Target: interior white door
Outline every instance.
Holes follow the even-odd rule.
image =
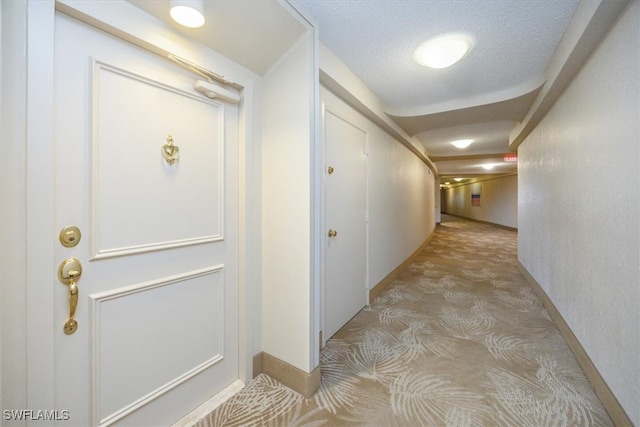
[[[74,317],[78,329],[68,336],[63,329],[70,316],[70,286],[55,279],[55,391],[56,407],[67,409],[69,418],[63,425],[169,425],[238,379],[238,106],[209,99],[193,90],[194,75],[165,59],[65,15],[57,13],[55,39],[55,217],[56,233],[71,224],[82,232],[71,248],[54,241],[57,266],[73,256],[82,266],[81,275],[74,280],[80,293]],[[76,264],[67,264],[67,275],[75,276]]]
[[[328,110],[325,110],[324,134],[326,163],[325,208],[327,232],[326,238],[325,265],[324,307],[325,319],[323,336],[325,340],[331,337],[361,309],[367,304],[366,271],[366,132]]]

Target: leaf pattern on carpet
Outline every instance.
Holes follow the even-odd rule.
[[[511,335],[497,335],[492,333],[485,337],[483,343],[491,354],[497,359],[510,362],[517,364],[525,365],[532,362],[532,360],[529,356],[534,349],[529,342],[517,336]]]
[[[379,314],[379,321],[383,324],[387,324],[397,326],[402,326],[406,325],[410,322],[413,312],[407,309],[393,307],[389,307],[382,310]]]
[[[459,356],[459,350],[452,338],[432,333],[431,334],[426,322],[412,322],[407,329],[403,330],[399,335],[400,340],[399,349],[400,356],[410,362],[421,356],[425,351],[429,351],[434,354],[446,359],[454,359]]]
[[[582,394],[576,393],[559,384],[553,372],[544,370],[533,374],[526,372],[519,373],[502,369],[490,370],[488,377],[492,383],[491,387],[495,390],[492,394],[495,398],[496,412],[500,420],[510,425],[555,426],[612,425],[605,412],[592,410],[602,406],[593,393]]]
[[[487,320],[484,316],[477,315],[469,310],[461,310],[454,307],[446,306],[442,308],[440,321],[443,327],[447,330],[449,335],[460,338],[467,339],[474,339],[474,337],[485,335],[490,331]]]
[[[393,284],[330,339],[320,355],[322,377],[320,388],[313,398],[307,399],[265,375],[259,375],[237,394],[197,423],[197,427],[312,427],[327,426],[400,427],[433,426],[470,427],[518,426],[535,427],[612,426],[611,421],[569,348],[535,293],[517,269],[517,233],[490,225],[476,223],[443,215],[443,220],[430,242]]]
[[[421,425],[441,425],[446,424],[446,420],[457,407],[461,407],[471,410],[482,411],[481,396],[454,385],[439,377],[432,374],[403,372],[391,385],[391,405],[393,413],[400,417],[404,417],[408,421],[415,420]]]
[[[406,362],[395,352],[391,343],[397,341],[396,336],[388,333],[387,331],[373,329],[366,331],[362,340],[357,345],[356,349],[347,356],[346,362],[352,373],[359,377],[376,381],[384,385],[389,384],[396,375],[403,371],[404,366]]]
[[[204,427],[222,426],[229,427],[253,425],[264,425],[276,419],[289,411],[305,399],[299,394],[266,375],[260,375],[251,383],[252,387],[247,387],[216,409],[205,421]]]
[[[349,344],[341,340],[333,340],[327,344],[321,355],[321,387],[314,397],[319,407],[323,407],[333,414],[337,413],[338,408],[347,408],[352,407],[356,398],[357,388],[359,381],[357,377],[353,376],[351,371],[347,369],[341,359],[351,351]]]

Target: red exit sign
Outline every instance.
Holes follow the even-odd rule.
[[[508,153],[504,155],[504,161],[507,162],[517,162],[517,154],[515,153]]]

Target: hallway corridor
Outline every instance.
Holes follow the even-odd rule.
[[[306,399],[261,373],[244,389],[196,425],[201,426],[544,426],[606,426],[612,423],[583,372],[537,296],[516,267],[517,232],[443,215],[443,220],[427,247],[381,296],[357,315],[330,340],[321,354],[322,378],[321,388],[312,399]]]

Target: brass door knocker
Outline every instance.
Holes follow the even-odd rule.
[[[162,155],[169,165],[173,165],[179,158],[179,147],[176,145],[174,145],[174,141],[172,136],[168,134],[165,144],[161,146]]]

